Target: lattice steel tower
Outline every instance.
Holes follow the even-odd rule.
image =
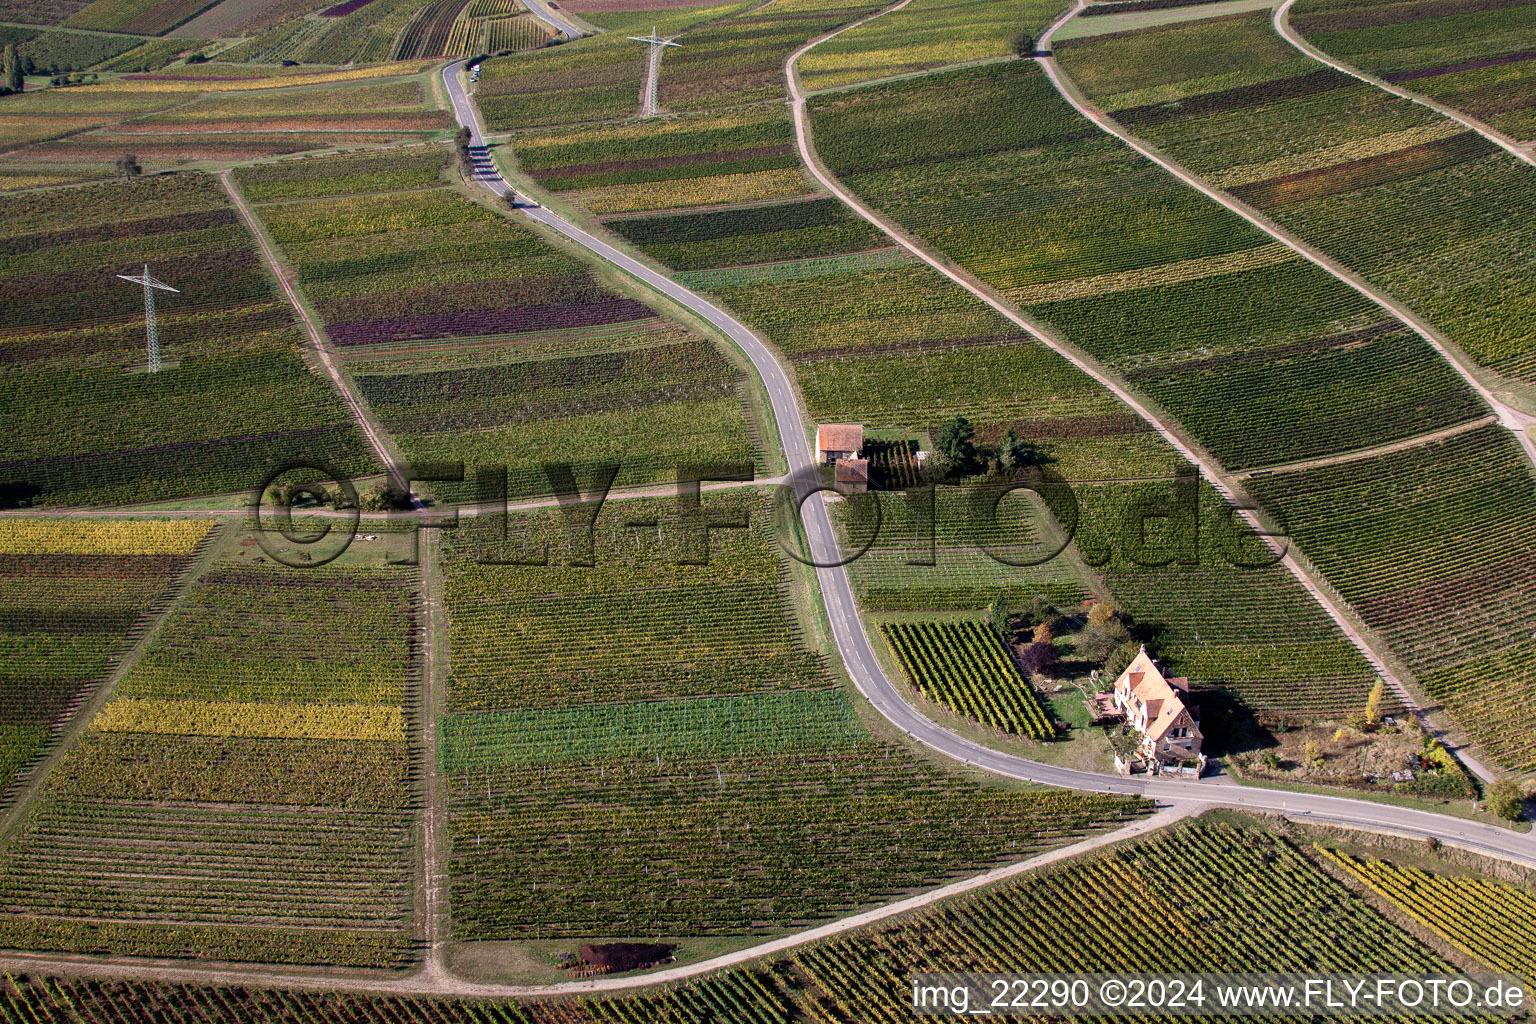
[[[657,110],[657,83],[659,76],[659,63],[662,50],[666,47],[680,47],[681,44],[660,37],[656,26],[653,26],[653,32],[648,37],[628,37],[629,39],[649,44],[649,58],[643,116],[647,117],[654,116]]]
[[[155,373],[161,369],[161,362],[154,299],[154,290],[159,289],[179,294],[179,290],[152,278],[146,262],[142,276],[116,275],[121,279],[143,286],[146,323],[146,330],[148,353],[148,372]]]

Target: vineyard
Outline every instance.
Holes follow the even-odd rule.
[[[474,96],[488,129],[495,131],[620,120],[636,113],[647,69],[645,52],[625,37],[650,31],[653,25],[665,36],[679,32],[691,24],[710,19],[744,6],[739,3],[709,7],[648,12],[615,25],[613,30],[539,51],[485,60]]]
[[[1016,883],[950,903],[898,923],[794,953],[791,958],[806,979],[806,997],[828,1020],[874,1024],[911,1020],[911,973],[930,971],[1030,972],[1329,971],[1451,971],[1445,962],[1315,865],[1295,843],[1251,824],[1202,819],[1120,847],[1109,854],[1032,874]],[[1156,944],[1139,940],[1141,934],[1157,934]]]
[[[1008,733],[1044,739],[1054,736],[1054,729],[1037,695],[998,637],[985,624],[972,620],[956,622],[888,623],[882,627],[885,638],[918,691],[957,714]]]
[[[785,601],[783,574],[761,496],[719,491],[703,502],[711,519],[752,522],[747,530],[711,530],[707,565],[676,564],[680,557],[699,557],[670,500],[633,499],[604,506],[595,523],[593,548],[568,537],[559,512],[530,513],[507,517],[507,544],[488,526],[479,546],[472,532],[482,525],[461,527],[467,550],[451,556],[445,590],[452,617],[453,678],[447,703],[450,711],[465,712],[803,689],[826,685],[826,669],[800,637],[801,631]],[[476,550],[488,558],[549,558],[549,566],[481,564]],[[651,521],[659,525],[642,530],[625,524]]]
[[[533,49],[549,44],[555,34],[530,14],[519,0],[471,0],[460,12],[452,27],[446,49],[449,54],[481,54]]]
[[[1095,103],[1142,137],[1409,305],[1486,368],[1519,380],[1536,381],[1536,306],[1515,254],[1532,245],[1536,172],[1438,113],[1331,70],[1307,58],[1273,32],[1267,11],[1232,20],[1200,21],[1107,36],[1063,41],[1059,50],[1063,65]],[[1440,38],[1433,25],[1419,26],[1424,41]],[[1454,262],[1440,258],[1451,247],[1458,253]],[[1412,17],[1408,4],[1394,12]],[[1499,19],[1503,11],[1474,16]]]
[[[237,168],[234,176],[246,198],[256,202],[426,188],[437,184],[447,160],[440,146],[427,146],[376,152],[363,152],[334,157],[308,158],[257,164]],[[324,161],[324,169],[318,173],[311,160]]]
[[[406,570],[293,569],[222,562],[199,578],[86,731],[52,771],[0,865],[0,945],[27,949],[366,966],[402,965],[413,956],[410,828],[416,797],[408,780],[410,753],[405,724],[419,684],[415,582]]]
[[[1364,619],[1393,643],[1430,692],[1491,755],[1514,769],[1536,765],[1536,725],[1516,697],[1528,681],[1530,612],[1536,597],[1528,565],[1536,564],[1536,481],[1520,447],[1501,426],[1489,426],[1420,448],[1344,465],[1255,480],[1259,500],[1284,516],[1293,536]],[[1374,514],[1382,501],[1391,501],[1390,519]]]
[[[0,804],[6,803],[16,775],[42,753],[92,689],[100,683],[181,574],[210,529],[207,521],[96,521],[7,518],[0,521],[0,702],[7,711],[0,730]]]
[[[1385,16],[1372,5],[1354,0],[1306,0],[1293,8],[1289,17],[1294,28],[1327,53],[1392,82],[1475,117],[1520,140],[1536,140],[1536,55],[1530,43],[1536,36],[1536,8],[1521,4],[1485,9],[1465,4],[1446,4],[1415,0],[1395,5]]]
[[[1060,10],[1051,0],[918,0],[906,7],[823,43],[804,56],[798,66],[803,88],[813,91],[968,61],[1004,57],[1017,52],[1019,35],[1033,39]]]
[[[182,64],[149,74],[169,59],[165,46],[184,47],[189,40],[153,40],[100,64],[95,70],[128,72],[88,85],[28,92],[0,103],[0,141],[6,145],[5,163],[11,168],[68,169],[98,173],[108,170],[125,151],[136,154],[143,166],[159,169],[185,166],[202,161],[225,164],[311,150],[410,141],[452,126],[446,111],[424,109],[419,81],[406,80],[428,66],[420,61],[321,71],[220,63]],[[68,38],[95,41],[116,39],[115,35],[76,34]],[[123,37],[130,46],[138,37]]]
[[[808,193],[810,188],[799,172],[786,110],[759,105],[716,115],[645,121],[638,125],[600,126],[520,137],[516,146],[517,162],[545,187],[566,193],[597,213],[607,214],[780,198]],[[713,237],[735,233],[726,219]],[[757,214],[762,224],[762,209],[736,211],[739,216]],[[802,226],[792,219],[783,228]]]
[[[508,467],[508,494],[549,494],[545,462],[567,461],[586,474],[605,461],[620,461],[619,487],[673,478],[677,466],[704,461],[759,463],[740,372],[711,343],[687,333],[641,301],[611,292],[585,263],[549,245],[526,228],[437,184],[430,153],[402,148],[392,158],[377,154],[309,158],[240,172],[260,195],[317,196],[303,201],[263,203],[258,210],[355,374],[356,384],[410,458]],[[444,497],[471,501],[477,496],[470,480],[436,486]],[[371,186],[400,185],[396,191],[375,191]]]
[[[1313,858],[1374,880],[1370,887],[1424,911],[1430,900],[1453,915],[1429,914],[1420,921],[1489,966],[1530,975],[1529,965],[1507,943],[1448,924],[1487,912],[1507,941],[1520,942],[1530,928],[1517,914],[1530,894],[1519,887],[1359,860],[1295,841],[1249,819],[1210,817],[1084,859],[1050,867],[884,925],[814,945],[754,966],[639,995],[538,1003],[443,1001],[380,996],[10,975],[0,981],[0,1005],[19,1019],[54,1024],[96,1019],[145,1024],[169,1017],[192,1024],[237,1020],[254,1024],[337,1017],[366,1024],[411,1020],[429,1024],[599,1024],[639,1024],[643,1022],[777,1024],[806,1019],[849,1024],[879,1024],[910,1020],[911,974],[919,972],[1214,971],[1453,972],[1454,967],[1373,908],[1367,898],[1329,875]],[[1148,930],[1164,940],[1150,946],[1136,937]]]
[[[454,776],[452,825],[455,922],[463,937],[488,938],[624,934],[673,936],[751,934],[837,916],[952,877],[1020,857],[1138,813],[1136,800],[1055,791],[1023,794],[996,790],[916,762],[896,749],[868,743],[845,749],[725,757],[610,762],[599,770],[552,766],[475,771]]]
[[[1317,846],[1319,854],[1465,954],[1493,968],[1529,979],[1536,975],[1536,960],[1532,957],[1536,898],[1528,887],[1471,876],[1450,876],[1370,858],[1362,859]]]
[[[1137,812],[1138,803],[1069,793],[1019,794],[985,787],[946,771],[924,768],[898,749],[873,741],[802,636],[761,493],[724,491],[706,494],[703,513],[714,523],[745,522],[745,528],[710,531],[707,564],[699,564],[698,543],[668,501],[631,499],[598,512],[590,550],[556,511],[509,515],[502,527],[477,520],[456,538],[446,561],[452,675],[443,725],[443,766],[448,775],[456,926],[463,938],[635,935],[745,934],[822,918],[1008,858]],[[490,566],[486,556],[538,564]]]
[[[814,105],[819,150],[851,186],[1044,323],[1118,370],[1174,417],[1230,469],[1269,465],[1377,445],[1477,419],[1487,411],[1433,348],[1350,289],[1106,136],[1089,131],[1034,64],[995,65],[826,97]]]
[[[82,1018],[129,1024],[157,1024],[168,1017],[191,1024],[285,1024],[295,1019],[342,1019],[362,1024],[396,1024],[403,1019],[428,1024],[749,1024],[788,1024],[795,1001],[792,984],[782,964],[772,970],[754,969],[726,972],[689,984],[607,999],[526,1003],[428,999],[316,991],[249,988],[220,988],[133,981],[110,982],[22,975],[0,977],[0,1010],[36,1024],[76,1024]]]
[[[815,37],[878,9],[880,5],[870,0],[784,0],[760,7],[750,7],[738,14],[687,32],[680,40],[682,47],[667,54],[660,67],[659,102],[664,109],[680,111],[710,109],[780,99],[786,90],[782,67],[790,53]]]
[[[0,382],[0,399],[9,411],[0,430],[0,495],[6,504],[143,501],[246,489],[258,483],[276,462],[288,458],[324,459],[345,472],[368,473],[373,460],[333,389],[304,364],[291,308],[275,294],[253,245],[213,178],[184,173],[136,182],[0,197],[0,261],[9,275],[0,303],[6,328],[0,344],[9,367]],[[182,291],[160,300],[159,333],[165,369],[154,375],[138,372],[144,365],[143,295],[114,275],[138,271],[147,260],[156,276]]]
[[[872,610],[972,610],[987,605],[1001,593],[1012,601],[1026,603],[1037,593],[1063,606],[1076,606],[1088,595],[1082,566],[1070,550],[1042,562],[1058,545],[1051,542],[1056,527],[1040,503],[1016,497],[999,504],[995,520],[971,504],[972,495],[959,488],[942,487],[935,492],[931,548],[925,507],[894,494],[880,494],[879,537],[869,544],[874,509],[869,502],[840,504],[834,514],[844,537],[845,550],[869,549],[849,565],[851,580],[863,606]]]

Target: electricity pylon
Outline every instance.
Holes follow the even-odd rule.
[[[179,290],[156,280],[152,277],[146,262],[142,276],[115,275],[122,279],[143,286],[144,296],[148,353],[148,372],[155,373],[161,369],[161,360],[153,294],[155,288],[179,294]]]
[[[659,64],[661,51],[665,47],[679,47],[681,44],[660,37],[655,25],[652,34],[646,37],[627,37],[632,40],[645,43],[650,46],[646,88],[645,109],[642,115],[648,117],[654,115],[657,109],[657,86],[659,75]]]

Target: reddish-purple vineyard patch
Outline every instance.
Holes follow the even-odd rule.
[[[322,11],[319,16],[329,18],[340,17],[355,12],[373,1],[371,0],[344,0],[344,2],[335,5]]]
[[[1384,75],[1385,80],[1392,83],[1398,83],[1480,69],[1514,63],[1536,60],[1536,51],[1526,51],[1494,57],[1473,60],[1410,71]]]
[[[591,326],[654,318],[657,314],[644,304],[632,299],[613,299],[604,301],[575,305],[529,306],[426,315],[330,325],[328,331],[336,345],[345,346],[437,337],[524,333],[528,331]]]

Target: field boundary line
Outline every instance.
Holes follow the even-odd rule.
[[[811,136],[806,95],[800,86],[797,68],[799,57],[821,43],[876,17],[901,9],[912,0],[902,0],[890,7],[810,41],[790,55],[785,66],[789,86],[796,141],[806,165],[821,184],[864,218],[914,255],[1040,341],[1112,393],[1147,423],[1200,473],[1234,507],[1346,637],[1370,667],[1414,713],[1428,720],[1422,706],[1394,666],[1395,654],[1378,651],[1367,635],[1370,629],[1348,609],[1341,595],[1336,602],[1324,575],[1301,560],[1306,556],[1288,543],[1277,541],[1257,514],[1257,504],[1242,493],[1233,478],[1161,416],[1092,357],[1028,319],[984,285],[932,253],[897,224],[880,215],[845,188],[820,159]],[[1081,9],[1081,4],[1062,15],[1043,32],[1036,48],[1043,53],[1052,34]],[[1463,755],[1474,773],[1488,782],[1495,777],[1471,756]],[[1036,58],[1051,72],[1049,59],[1043,55]],[[1444,731],[1432,725],[1432,732],[1444,736]]]
[[[1480,120],[1441,103],[1427,96],[1397,86],[1328,54],[1310,42],[1290,22],[1288,13],[1297,0],[1284,0],[1275,11],[1272,21],[1276,32],[1304,54],[1360,81],[1422,106],[1451,119],[1474,131],[1524,163],[1536,168],[1536,156],[1519,145],[1518,141]]]
[[[1261,466],[1235,473],[1234,477],[1241,480],[1261,476],[1285,474],[1356,462],[1412,449],[1488,426],[1500,424],[1497,415],[1489,413],[1481,417],[1431,432],[1373,447],[1327,457]]]
[[[1418,314],[1312,245],[1299,238],[1251,206],[1217,188],[1157,148],[1134,135],[1090,101],[1047,48],[1051,35],[1085,8],[1087,0],[1078,0],[1077,4],[1042,33],[1038,61],[1059,93],[1084,117],[1190,187],[1212,199],[1394,315],[1428,342],[1499,416],[1502,423],[1520,439],[1532,463],[1536,467],[1536,444],[1526,437],[1523,428],[1536,423],[1536,416],[1515,408],[1498,398],[1470,367],[1478,365]]]
[[[110,699],[116,687],[138,662],[171,614],[179,608],[193,585],[211,566],[225,530],[225,523],[215,522],[177,581],[168,587],[162,599],[164,605],[136,626],[142,631],[133,643],[115,653],[117,660],[108,673],[86,695],[57,736],[51,738],[48,751],[32,764],[13,792],[10,805],[0,813],[0,854],[5,851],[13,837],[15,828],[22,820],[53,769]]]
[[[1525,452],[1531,466],[1536,470],[1536,443],[1527,427],[1536,423],[1536,417],[1508,405],[1491,391],[1466,364],[1472,360],[1407,306],[1377,290],[1374,286],[1318,249],[1296,237],[1253,208],[1209,184],[1181,164],[1128,131],[1089,101],[1047,48],[1051,35],[1085,8],[1085,0],[1078,0],[1077,5],[1065,13],[1041,35],[1039,62],[1058,92],[1084,117],[1184,183],[1217,202],[1395,316],[1421,336],[1489,406],[1502,426],[1511,431]],[[1428,724],[1437,738],[1448,739],[1447,732],[1433,722],[1396,675],[1385,677],[1399,698]],[[1456,751],[1471,771],[1486,783],[1499,777],[1468,751],[1467,744],[1455,744]]]
[[[290,274],[280,261],[260,222],[254,217],[237,185],[232,181],[230,168],[219,173],[220,181],[249,232],[255,237],[267,268],[276,278],[290,305],[302,322],[319,359],[394,485],[403,492],[409,490],[406,475],[382,428],[365,409],[342,373],[325,335],[300,299]]]
[[[616,992],[683,981],[864,928],[976,890],[1160,830],[1206,809],[1201,803],[1161,804],[1154,812],[1118,827],[1106,829],[981,873],[855,914],[701,961],[648,974],[558,982],[545,985],[519,985],[469,982],[443,971],[420,971],[400,978],[313,974],[219,966],[171,966],[162,961],[107,960],[79,957],[0,953],[0,966],[7,970],[51,970],[97,977],[127,977],[173,983],[210,984],[250,984],[256,980],[277,987],[412,995],[493,998],[530,998]]]

